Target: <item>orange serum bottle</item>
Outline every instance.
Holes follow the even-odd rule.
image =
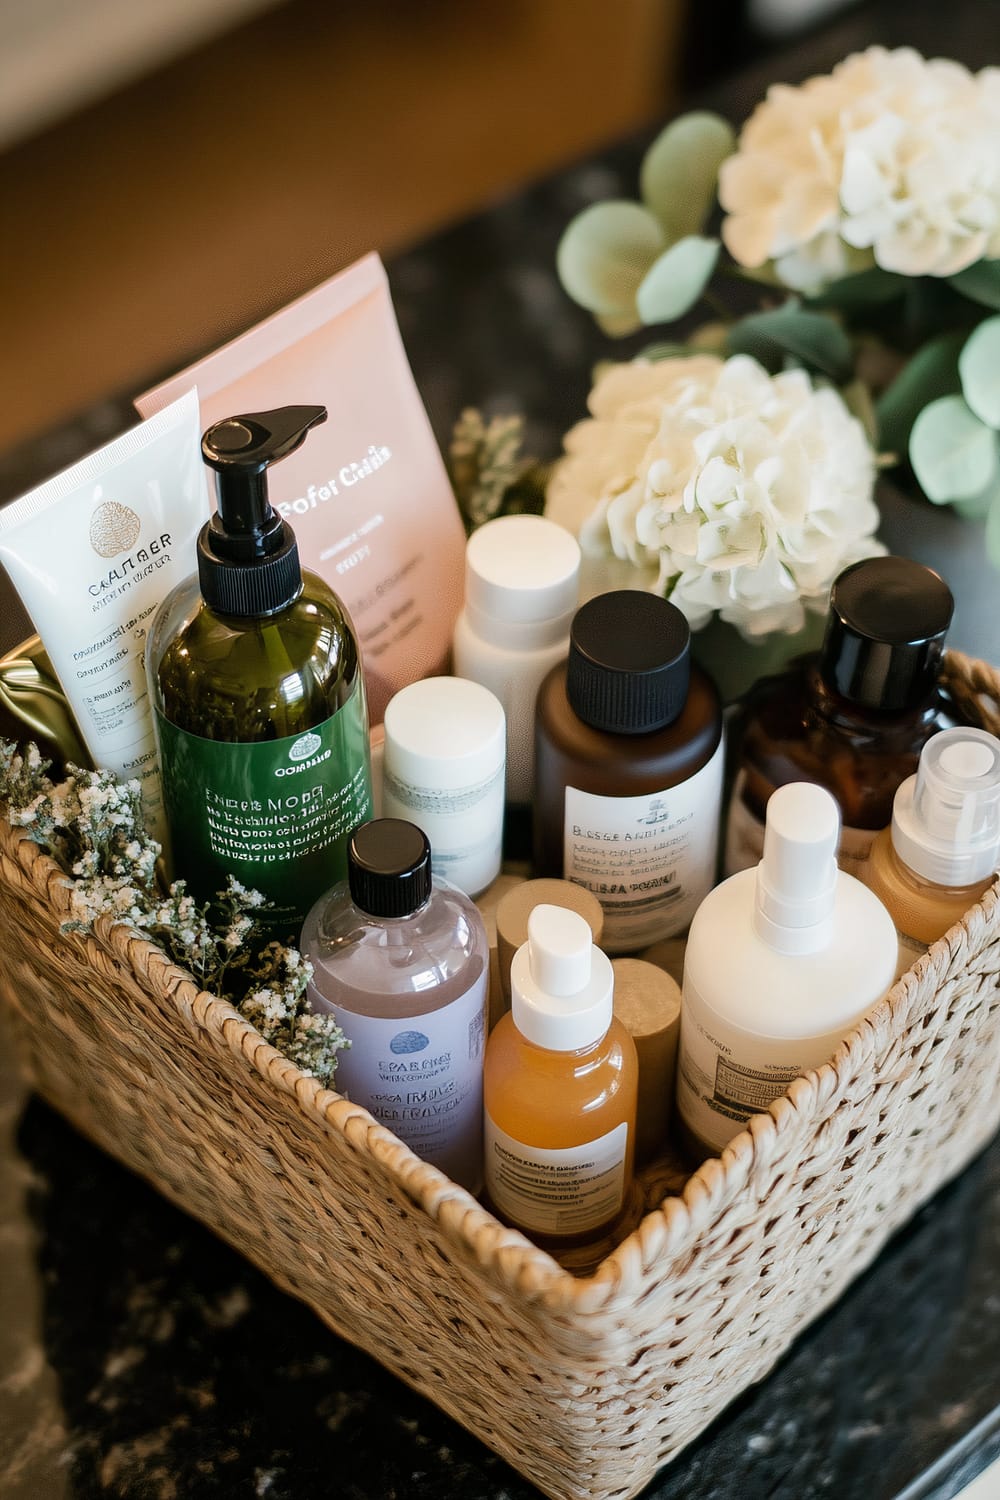
[[[636,1048],[627,1030],[613,1015],[613,970],[607,956],[593,944],[589,924],[575,911],[544,904],[533,909],[528,922],[528,941],[518,949],[511,966],[511,1010],[496,1026],[487,1044],[484,1083],[487,1194],[497,1214],[548,1248],[563,1248],[598,1237],[613,1224],[624,1206],[633,1171],[638,1075]]]

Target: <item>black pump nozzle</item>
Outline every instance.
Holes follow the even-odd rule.
[[[215,471],[218,511],[203,529],[198,542],[200,587],[207,604],[223,613],[253,617],[273,614],[291,602],[301,589],[301,573],[294,533],[269,504],[267,468],[297,450],[311,429],[328,418],[323,406],[288,406],[264,412],[237,415],[214,423],[202,436],[202,451],[205,462]]]

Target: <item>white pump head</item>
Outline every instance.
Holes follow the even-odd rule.
[[[922,879],[945,886],[965,886],[987,878],[996,869],[1000,853],[1000,740],[986,731],[969,727],[959,727],[938,733],[928,740],[921,754],[917,774],[899,786],[893,805],[892,844],[902,862]]]
[[[827,790],[811,783],[797,781],[775,790],[767,803],[763,859],[757,867],[754,928],[760,938],[779,953],[794,954],[817,952],[831,941],[833,911],[838,875],[836,855],[840,834],[840,815],[837,803]]]
[[[609,959],[593,943],[590,926],[577,912],[543,903],[532,910],[528,919],[528,941],[517,950],[511,965],[512,1018],[519,1032],[530,1042],[552,1051],[577,1051],[596,1044],[607,1032],[613,1018],[613,970]]]

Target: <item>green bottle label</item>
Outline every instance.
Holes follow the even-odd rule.
[[[363,693],[356,688],[349,701],[327,720],[301,734],[260,743],[232,743],[209,740],[182,730],[157,712],[165,808],[170,829],[175,877],[186,879],[190,890],[203,901],[223,889],[230,874],[248,888],[256,888],[274,905],[263,917],[270,936],[295,936],[313,902],[346,874],[346,839],[356,825],[372,816],[371,776]]]

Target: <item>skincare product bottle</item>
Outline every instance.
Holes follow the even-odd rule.
[[[833,584],[826,634],[819,656],[805,657],[781,675],[763,680],[749,693],[729,733],[736,770],[728,822],[725,864],[727,875],[756,865],[762,853],[765,806],[776,786],[804,779],[824,786],[835,796],[843,816],[839,864],[851,873],[858,874],[877,832],[889,823],[895,790],[915,770],[920,751],[929,736],[945,726],[937,677],[953,609],[952,593],[942,579],[927,567],[904,558],[889,556],[864,560],[846,569]]]
[[[317,576],[301,569],[294,534],[267,502],[267,467],[296,449],[326,414],[323,407],[289,407],[225,419],[208,429],[201,442],[204,460],[215,472],[219,508],[197,537],[197,574],[177,587],[162,604],[149,633],[148,664],[174,870],[202,900],[225,888],[229,875],[262,892],[272,904],[263,916],[268,937],[292,937],[315,898],[344,872],[347,835],[371,810],[367,714],[357,641],[342,603]]]
[[[482,893],[500,873],[504,807],[505,722],[503,709],[493,693],[475,682],[441,676],[412,683],[390,699],[384,718],[383,809],[386,816],[411,820],[426,833],[432,847],[434,871],[471,896]]]
[[[543,904],[530,913],[527,942],[517,951],[512,968],[512,1009],[497,1025],[487,1044],[484,1085],[487,1193],[498,1212],[509,1222],[552,1247],[595,1238],[608,1229],[621,1212],[633,1173],[638,1067],[634,1042],[613,1013],[613,978],[610,960],[592,944],[590,928],[578,913]]]
[[[987,731],[959,726],[934,735],[923,748],[916,775],[908,778],[896,792],[891,825],[875,839],[865,874],[866,885],[884,902],[895,924],[899,940],[901,969],[908,967],[972,907],[994,881],[1000,857],[1000,741]]]
[[[466,546],[465,605],[455,627],[453,669],[456,676],[471,679],[490,689],[503,705],[507,723],[506,791],[508,804],[527,805],[532,800],[535,702],[542,678],[568,654],[570,625],[577,602],[580,547],[568,531],[538,515],[511,515],[488,522],[474,533]]]
[[[528,925],[531,912],[538,906],[544,904],[568,909],[579,913],[589,925],[594,945],[602,946],[604,915],[599,901],[591,892],[569,881],[551,878],[541,878],[522,881],[505,893],[496,907],[496,923],[499,976],[504,998],[504,1010],[509,1009],[511,1001],[511,969],[515,954],[528,938]]]
[[[690,631],[681,610],[648,592],[624,590],[597,596],[578,609],[572,624],[569,660],[551,670],[540,688],[537,710],[534,827],[535,866],[539,874],[565,876],[598,896],[606,915],[602,945],[610,953],[630,952],[683,930],[714,881],[723,766],[721,704],[712,681],[690,661]]]
[[[841,820],[831,793],[802,781],[782,787],[768,800],[763,860],[755,869],[736,873],[708,894],[692,921],[685,957],[678,1071],[678,1108],[693,1145],[703,1153],[719,1152],[753,1114],[764,1112],[796,1076],[829,1060],[839,1043],[893,984],[896,966],[896,937],[891,918],[879,900],[861,882],[839,870],[835,861]]]
[[[488,952],[484,924],[471,900],[431,874],[431,850],[424,834],[411,823],[385,818],[364,823],[350,836],[346,879],[318,901],[306,917],[301,940],[302,953],[315,969],[308,993],[311,1010],[333,1014],[352,1045],[338,1057],[336,1088],[368,1111],[420,1155],[474,1193],[482,1182],[482,1082],[487,998]]]

